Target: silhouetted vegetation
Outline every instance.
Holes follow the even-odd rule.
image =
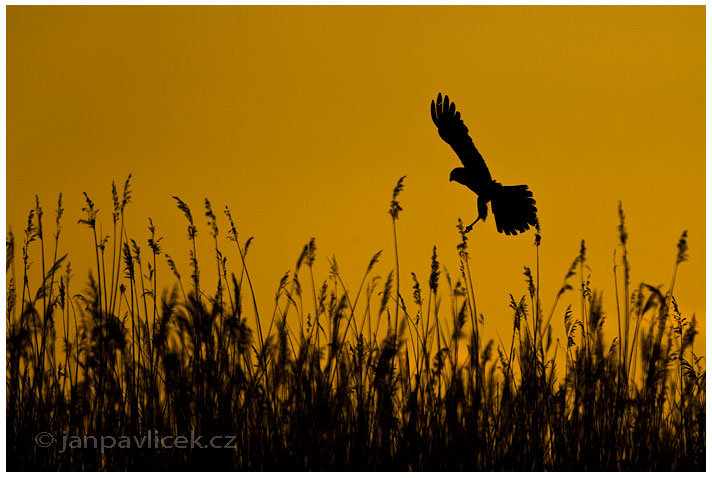
[[[207,227],[199,230],[214,242],[215,256],[199,263],[196,242],[199,226],[190,206],[175,198],[187,222],[190,271],[179,271],[149,218],[149,243],[140,245],[125,233],[124,220],[131,197],[127,179],[121,194],[113,187],[113,234],[100,237],[97,208],[86,193],[82,225],[93,238],[95,267],[86,284],[75,284],[67,257],[58,255],[63,208],[60,195],[52,237],[44,226],[44,215],[38,199],[21,239],[7,237],[7,461],[9,470],[689,470],[705,470],[705,360],[692,352],[697,323],[680,314],[673,292],[678,266],[687,259],[686,233],[680,239],[669,289],[631,284],[626,229],[621,208],[617,268],[617,338],[604,340],[602,296],[586,276],[586,248],[584,242],[548,312],[540,303],[538,261],[541,233],[535,235],[536,268],[524,268],[528,296],[510,298],[511,335],[508,341],[483,343],[480,332],[485,318],[477,312],[467,236],[461,221],[458,273],[452,276],[441,266],[434,246],[429,277],[401,274],[398,258],[385,279],[374,274],[381,252],[374,254],[357,289],[346,289],[334,258],[327,278],[314,277],[317,246],[313,239],[301,250],[293,270],[282,277],[269,315],[259,315],[247,260],[251,238],[243,242],[226,207],[221,221],[206,198],[204,206]],[[102,452],[93,446],[62,449],[63,436],[187,436],[191,430],[206,438],[236,436],[231,448],[165,448],[116,445]],[[390,209],[396,251],[402,177],[393,193]],[[208,269],[218,281],[215,291],[205,291],[201,279]],[[40,432],[53,434],[54,446],[38,446]],[[241,262],[229,265],[223,251],[233,247]],[[30,283],[30,263],[42,273],[41,284]],[[552,339],[552,327],[566,331],[566,344]]]

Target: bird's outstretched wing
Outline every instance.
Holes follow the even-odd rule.
[[[481,184],[491,181],[491,175],[482,157],[476,148],[468,133],[468,129],[461,118],[460,112],[456,111],[455,103],[450,101],[447,95],[443,98],[440,92],[436,101],[431,101],[431,114],[433,122],[437,126],[440,137],[451,146],[465,167],[472,176],[473,180]]]

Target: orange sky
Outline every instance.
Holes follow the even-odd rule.
[[[50,231],[58,193],[63,191],[66,210],[61,248],[70,254],[77,284],[84,282],[93,257],[91,233],[78,224],[85,190],[98,205],[106,234],[111,226],[111,182],[133,174],[133,201],[128,210],[128,232],[146,249],[148,217],[153,218],[164,247],[188,277],[185,220],[171,196],[178,195],[191,207],[198,226],[203,273],[209,277],[214,265],[202,201],[207,196],[220,216],[223,238],[227,229],[221,211],[229,204],[243,240],[256,236],[248,258],[262,314],[269,316],[280,276],[293,267],[303,245],[316,236],[318,277],[326,278],[329,257],[335,255],[348,286],[356,290],[371,255],[385,249],[377,273],[385,277],[393,266],[392,232],[387,205],[398,177],[407,175],[398,227],[403,295],[410,297],[410,271],[427,283],[432,246],[437,243],[442,264],[458,275],[456,218],[470,223],[476,216],[475,196],[463,186],[448,182],[449,171],[460,164],[430,121],[429,103],[441,90],[455,101],[494,178],[504,184],[528,184],[536,197],[543,237],[540,253],[543,307],[546,313],[583,239],[587,241],[593,286],[603,290],[609,324],[616,323],[612,267],[619,199],[626,211],[633,282],[669,286],[679,236],[688,229],[690,261],[681,265],[674,292],[683,313],[705,321],[705,7],[78,7],[8,6],[7,13],[7,223],[19,239],[36,194],[40,195]],[[535,263],[532,232],[514,238],[498,234],[492,218],[472,231],[470,242],[478,310],[485,315],[486,334],[511,330],[510,293],[519,298],[527,292],[522,269]],[[578,295],[570,293],[556,311],[562,322],[566,303],[579,304]],[[169,268],[162,261],[158,272],[170,282]],[[703,333],[695,350],[705,350]]]

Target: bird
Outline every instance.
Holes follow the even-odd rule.
[[[446,94],[443,101],[442,93],[438,93],[437,100],[431,100],[431,116],[440,136],[455,152],[464,166],[455,168],[450,172],[450,180],[464,185],[477,195],[478,217],[463,231],[468,234],[479,220],[485,221],[488,215],[488,204],[490,201],[498,232],[508,235],[514,235],[525,232],[532,226],[538,229],[539,225],[536,204],[532,193],[526,184],[511,186],[504,186],[493,179],[485,162],[468,133],[469,131],[454,103]]]

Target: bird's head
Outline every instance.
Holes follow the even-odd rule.
[[[449,180],[452,182],[453,181],[457,182],[461,184],[464,184],[466,175],[465,168],[459,167],[460,168],[456,168],[451,171]]]

